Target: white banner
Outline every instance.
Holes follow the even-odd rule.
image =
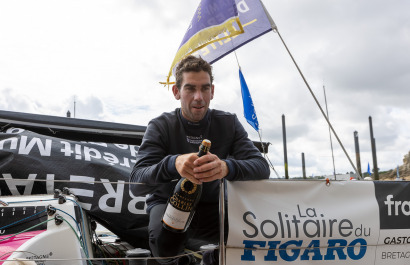
[[[371,264],[410,265],[410,201],[409,182],[332,181],[329,186],[323,181],[283,181],[267,180],[263,181],[228,182],[228,201],[229,233],[226,257],[227,265],[254,264],[357,264],[367,265]]]

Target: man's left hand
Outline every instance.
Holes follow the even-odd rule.
[[[228,175],[229,171],[228,167],[225,161],[219,159],[219,157],[209,152],[207,154],[199,158],[194,161],[194,177],[202,182],[209,182],[214,180],[221,179]]]

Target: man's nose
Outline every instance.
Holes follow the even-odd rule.
[[[194,95],[194,100],[201,101],[203,98],[202,92],[201,90],[197,90]]]

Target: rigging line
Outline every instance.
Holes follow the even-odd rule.
[[[8,225],[6,225],[2,227],[0,227],[0,231],[1,230],[3,229],[19,223],[24,221],[25,220],[33,217],[37,215],[46,211],[46,209],[43,210],[37,213],[27,217],[14,222]]]
[[[5,124],[4,126],[0,127],[0,131],[2,131],[11,124],[9,123]]]
[[[333,174],[336,181],[335,165],[334,156],[333,148],[332,137],[330,127],[328,128],[329,132],[330,142],[332,155],[333,167]],[[327,103],[327,99],[325,90],[325,86],[323,84],[323,89],[325,101],[326,110],[327,118],[329,119],[328,107]]]
[[[22,230],[22,231],[7,237],[2,239],[0,239],[0,242],[2,242],[6,240],[11,238],[28,231],[43,224],[51,221],[55,219],[56,218],[52,218],[37,224],[24,230]]]
[[[321,112],[328,124],[339,143],[341,147],[349,161],[351,165],[355,171],[359,179],[359,175],[360,176],[350,157],[344,147],[342,143],[334,129],[323,110],[321,106],[313,92],[304,76],[295,60],[279,32],[278,29],[274,29],[273,31],[277,33],[285,47],[296,67],[307,87],[315,101]]]
[[[101,254],[100,253],[100,258],[102,255],[105,259],[106,258],[108,257],[106,256],[104,251],[103,250],[100,245],[97,244],[99,243],[94,243],[96,247],[96,249],[98,249]],[[97,255],[97,251],[95,254]]]
[[[2,260],[1,258],[7,255],[15,253],[29,253],[35,256],[39,256],[38,255],[34,253],[29,251],[19,250],[13,250],[15,251],[10,251],[2,254],[0,257],[0,261],[8,261],[6,260]]]
[[[83,249],[84,247],[83,242],[81,240],[74,228],[63,216],[59,215],[58,215],[62,220],[63,218],[63,221],[67,223],[76,237],[78,241],[82,247]],[[84,254],[88,257],[87,253],[84,252]]]
[[[93,242],[94,244],[98,249],[101,253],[103,255],[97,256],[100,257],[104,257],[105,259],[108,258],[107,255],[111,257],[111,255],[107,249],[106,249],[104,244],[103,243],[99,238],[95,230],[93,232],[95,237],[95,241]]]
[[[115,259],[114,262],[118,264],[116,261],[116,259],[119,259],[115,257],[114,256],[112,253],[111,254],[107,247],[107,245],[103,244],[105,245],[101,245],[101,246],[104,251],[109,257],[109,258],[114,259]],[[105,254],[104,256],[106,256]]]
[[[236,59],[239,69],[241,69],[237,55],[235,50],[234,49],[234,54],[236,58]]]
[[[86,261],[92,265],[92,262],[89,260],[88,250],[86,246],[86,242],[85,241],[81,242],[80,238],[78,237],[77,233],[70,223],[62,216],[60,214],[60,216],[63,220],[63,221],[67,223],[76,237],[79,242],[79,243],[82,247],[82,249],[84,253],[84,254],[88,259]]]
[[[6,179],[0,178],[0,182],[2,180],[7,181],[11,181],[15,180],[22,181],[32,181],[47,182],[66,183],[71,183],[90,184],[128,184],[145,185],[149,185],[145,183],[135,182],[127,182],[122,180],[114,181],[87,181],[67,180],[58,180],[38,179]],[[178,180],[172,180],[172,182],[176,181]],[[9,202],[7,203],[11,203],[13,202]]]
[[[281,246],[274,248],[261,247],[255,248],[250,248],[235,246],[230,246],[227,248],[234,249],[244,250],[259,251],[285,251],[289,250],[293,251],[298,250],[309,250],[309,251],[317,249],[323,249],[342,250],[345,248],[349,247],[359,249],[363,247],[380,247],[385,245],[375,244],[366,244],[351,246],[304,246],[288,247],[290,246],[282,247]],[[403,245],[410,245],[409,243],[403,243],[405,244],[400,244]]]
[[[280,178],[279,174],[276,171],[272,163],[267,155],[266,155],[264,147],[262,140],[261,134],[259,130],[258,129],[258,133],[262,147],[263,153],[266,160],[267,158],[267,160],[270,165],[270,166],[275,173],[278,178]]]
[[[113,243],[107,242],[106,244],[117,252],[115,253],[116,255],[120,254],[121,255],[125,255],[125,251],[123,250],[119,247],[114,245]]]
[[[34,259],[36,258],[30,259],[21,259],[18,261],[40,261],[44,262],[55,261],[73,261],[82,260],[97,261],[101,260],[102,261],[106,261],[127,260],[159,260],[177,258],[191,255],[195,253],[202,253],[206,251],[207,250],[202,250],[198,251],[195,251],[174,256],[162,257],[131,257],[111,258],[60,258],[48,258]],[[5,261],[9,261],[11,260],[6,260],[0,259],[0,262]],[[17,251],[12,251],[15,252],[19,252]],[[254,250],[256,249],[251,249]]]
[[[82,208],[77,201],[74,200],[69,198],[65,198],[75,203],[79,208],[78,208],[80,213],[81,219],[82,228],[82,232],[81,234],[83,238],[84,242],[85,249],[84,247],[84,249],[87,256],[88,257],[89,255],[87,243],[86,236],[85,224],[85,220],[83,215]]]
[[[83,260],[96,261],[101,260],[105,261],[126,260],[148,260],[167,259],[191,255],[195,253],[202,253],[206,251],[202,250],[200,251],[193,251],[189,253],[179,255],[170,257],[132,257],[110,258],[81,258],[61,259],[57,258],[27,259],[21,259],[21,261],[44,261],[42,262],[49,261],[66,261]],[[345,246],[337,246],[333,247],[325,246],[316,246],[312,247],[310,246],[292,247],[282,248],[284,247],[272,248],[267,248],[263,247],[259,248],[248,248],[242,247],[230,246],[226,248],[233,249],[245,250],[256,251],[272,251],[293,250],[319,249],[327,249],[331,248],[336,250],[345,248]],[[373,247],[377,247],[382,245],[374,244],[364,244],[359,246],[355,246],[352,248]],[[10,251],[13,252],[29,252],[27,251]],[[4,253],[0,258],[4,256],[4,255],[9,253]],[[6,260],[0,259],[0,261],[10,261]],[[406,243],[405,245],[410,245]]]
[[[66,212],[65,211],[54,207],[55,209],[67,215],[73,219],[73,220],[76,224],[78,232],[82,233],[81,232],[81,231],[78,221],[70,214]],[[82,237],[81,238],[82,240]]]
[[[24,201],[18,201],[8,202],[8,204],[15,204],[24,203],[39,202],[47,201],[58,200],[58,198],[54,198],[52,199],[40,199],[36,200]]]
[[[122,254],[119,250],[120,249],[115,248],[112,244],[108,243],[107,242],[107,246],[111,247],[111,249],[114,249],[114,252],[112,256],[115,257],[117,257],[119,260],[121,257],[121,255],[125,256],[123,252]],[[119,265],[119,264],[116,260],[115,262]],[[122,259],[123,263],[125,263],[124,259],[123,261]],[[109,250],[108,251],[109,253]]]

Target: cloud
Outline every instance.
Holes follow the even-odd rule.
[[[19,112],[29,112],[27,113],[39,111],[37,110],[41,107],[41,103],[32,100],[28,97],[24,95],[21,95],[15,92],[13,89],[9,88],[5,88],[0,90],[2,97],[0,97],[0,109],[5,110]]]
[[[0,93],[0,109],[61,116],[69,110],[73,113],[73,102],[76,98],[76,117],[114,122],[146,125],[150,119],[180,106],[170,91],[158,83],[164,80],[178,47],[198,5],[197,1],[143,1],[137,0],[115,1],[56,1],[41,0],[35,1],[0,1]],[[263,1],[319,103],[325,112],[323,89],[325,84],[330,121],[351,159],[355,162],[353,132],[358,131],[363,165],[372,162],[368,118],[372,117],[377,146],[379,167],[383,170],[394,168],[409,151],[410,139],[407,135],[410,128],[409,115],[410,52],[410,22],[408,18],[409,0],[390,1],[376,0],[371,3],[351,0],[340,2],[318,0],[290,1]],[[301,152],[306,155],[307,174],[332,174],[333,168],[328,125],[276,32],[270,32],[242,47],[214,64],[216,92],[210,107],[235,113],[243,124],[251,139],[258,140],[259,136],[244,120],[239,81],[237,57],[250,90],[262,132],[262,140],[271,142],[269,155],[279,174],[284,175],[281,114],[286,115],[286,124],[289,170],[291,176],[301,176]],[[353,171],[336,137],[332,134],[336,171],[342,173]]]

